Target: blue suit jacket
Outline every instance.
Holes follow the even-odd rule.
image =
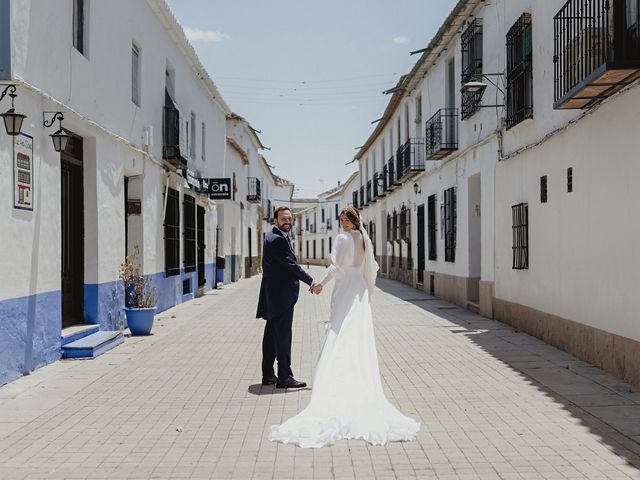
[[[313,278],[298,265],[295,256],[286,239],[275,226],[271,232],[267,233],[264,242],[262,264],[263,274],[256,317],[267,319],[278,317],[288,310],[292,309],[297,301],[299,294],[299,280],[309,285],[313,283]]]

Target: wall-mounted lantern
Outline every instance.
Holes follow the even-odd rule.
[[[59,129],[54,133],[50,135],[54,144],[54,148],[56,152],[62,152],[66,149],[67,142],[71,135],[66,134],[62,128],[62,124],[61,123],[64,118],[63,114],[60,112],[43,112],[43,125],[47,128],[51,127],[56,119],[59,121]],[[47,115],[54,115],[50,120],[47,120]]]
[[[20,134],[23,121],[27,116],[15,112],[14,105],[14,100],[17,95],[16,92],[16,86],[8,83],[0,95],[0,103],[7,94],[11,97],[12,106],[7,112],[0,114],[3,118],[7,135],[16,136]]]

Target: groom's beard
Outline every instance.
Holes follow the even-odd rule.
[[[278,225],[278,227],[281,231],[286,232],[288,233],[291,229],[291,225],[289,224],[285,224],[283,225]]]

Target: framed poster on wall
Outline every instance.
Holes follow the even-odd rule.
[[[14,137],[14,208],[33,211],[33,136],[21,133]]]

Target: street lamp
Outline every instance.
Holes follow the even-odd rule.
[[[463,89],[468,92],[473,94],[483,92],[487,88],[487,84],[480,81],[471,81],[464,84],[463,85]]]
[[[58,152],[62,152],[65,150],[68,140],[71,136],[63,132],[61,121],[65,118],[61,112],[43,112],[43,125],[48,128],[52,126],[55,120],[59,120],[59,129],[54,133],[50,135],[52,139],[55,151]],[[53,114],[53,117],[47,122],[46,116]]]
[[[14,100],[17,95],[16,93],[16,86],[9,83],[0,95],[0,102],[8,93],[11,98],[12,106],[7,112],[0,114],[3,118],[7,134],[11,136],[16,136],[20,134],[22,124],[26,116],[15,112],[14,105]],[[11,93],[7,92],[11,91]]]
[[[417,182],[413,185],[414,194],[422,193],[421,192],[421,190]]]
[[[462,85],[461,91],[475,96],[473,101],[474,105],[473,106],[478,108],[495,107],[504,107],[504,104],[492,105],[479,105],[488,84],[480,80],[484,79],[494,86],[504,97],[505,93],[504,90],[495,82],[490,79],[491,76],[499,77],[503,76],[503,73],[488,73],[486,74],[481,74],[474,80],[469,81],[463,84]]]

